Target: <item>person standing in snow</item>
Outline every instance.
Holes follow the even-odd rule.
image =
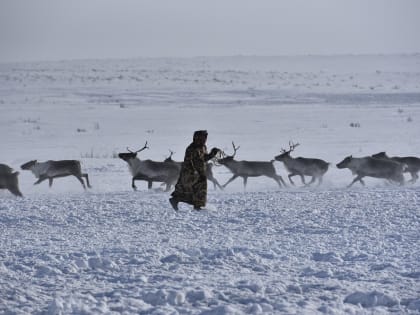
[[[199,130],[194,132],[193,141],[186,149],[185,155],[179,178],[172,196],[169,200],[172,207],[176,210],[178,210],[178,202],[184,202],[193,205],[195,210],[200,210],[206,205],[207,193],[207,178],[206,173],[207,161],[215,157],[220,150],[217,148],[212,148],[211,152],[207,153],[206,143],[208,134],[206,130]]]

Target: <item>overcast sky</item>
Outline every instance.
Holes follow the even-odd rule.
[[[45,60],[92,58],[113,58],[178,56],[267,55],[373,53],[402,53],[420,52],[420,0],[253,0],[42,0],[0,0],[0,61]]]

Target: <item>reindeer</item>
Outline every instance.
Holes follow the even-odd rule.
[[[207,164],[206,162],[206,174],[207,180],[211,181],[213,183],[215,191],[218,187],[221,190],[223,190],[223,188],[219,183],[215,177],[214,177],[212,169],[213,168],[213,164],[208,162]],[[165,162],[169,162],[178,163],[182,168],[182,163],[184,162],[178,162],[173,160],[171,156],[175,153],[173,151],[169,150],[171,155],[164,160]]]
[[[237,151],[240,147],[236,147],[232,141],[234,153],[230,156],[226,156],[222,158],[217,160],[217,163],[223,165],[229,169],[234,175],[221,187],[225,187],[231,182],[238,177],[243,177],[244,190],[246,188],[248,177],[252,177],[265,176],[269,177],[275,180],[280,187],[282,187],[282,183],[285,187],[286,185],[284,181],[281,176],[276,174],[276,171],[273,164],[274,160],[268,162],[264,161],[240,161],[234,160]]]
[[[49,160],[45,162],[37,162],[37,160],[33,160],[21,165],[21,170],[30,170],[35,176],[38,180],[33,184],[35,185],[39,184],[48,178],[49,182],[49,187],[51,187],[53,183],[54,178],[64,177],[72,175],[76,177],[82,185],[85,190],[86,186],[82,178],[83,176],[86,180],[88,188],[91,188],[89,181],[88,174],[86,173],[82,173],[80,161],[76,160],[61,160],[57,161]]]
[[[141,160],[137,158],[137,154],[142,151],[149,148],[146,141],[144,147],[136,151],[132,151],[128,148],[129,153],[119,153],[118,157],[128,163],[129,169],[132,175],[132,187],[135,191],[137,188],[135,185],[135,180],[143,180],[148,182],[148,189],[151,189],[153,182],[162,182],[166,184],[166,191],[170,190],[171,185],[175,185],[179,176],[180,170],[180,165],[172,162],[161,162],[149,160]]]
[[[18,176],[19,172],[13,172],[13,169],[8,166],[4,164],[0,164],[0,189],[6,189],[16,196],[22,197],[23,196],[19,189],[18,184]]]
[[[405,172],[411,173],[410,174],[412,178],[408,182],[414,184],[417,180],[419,176],[417,174],[420,170],[420,158],[411,156],[403,157],[393,156],[395,157],[390,157],[384,152],[380,152],[371,156],[375,158],[386,160],[391,160],[396,162],[401,163],[406,165]]]
[[[382,178],[404,185],[404,180],[403,173],[406,166],[400,163],[388,160],[384,160],[370,157],[354,158],[351,156],[347,156],[344,160],[337,164],[337,168],[341,169],[346,168],[350,169],[352,173],[358,175],[353,180],[347,187],[351,187],[356,181],[360,181],[360,183],[364,186],[365,184],[362,178],[366,176],[377,178]]]
[[[291,157],[290,154],[300,143],[293,144],[292,142],[289,142],[289,150],[282,149],[281,154],[275,157],[275,160],[283,162],[285,167],[290,174],[288,176],[289,180],[292,185],[295,185],[291,178],[294,176],[299,175],[303,184],[308,186],[315,182],[316,179],[318,179],[318,185],[322,184],[323,175],[328,171],[329,164],[323,160],[320,159],[299,157],[295,158]],[[306,184],[304,176],[313,176],[310,182]]]

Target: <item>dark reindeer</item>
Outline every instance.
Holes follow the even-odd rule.
[[[0,164],[0,189],[6,189],[10,191],[13,195],[21,197],[23,196],[19,189],[18,184],[18,176],[19,172],[13,172],[13,169],[8,166],[4,164]]]
[[[49,186],[51,187],[53,183],[53,179],[56,178],[70,176],[75,176],[79,181],[82,185],[85,190],[86,186],[82,178],[85,177],[88,187],[91,188],[89,181],[88,174],[81,171],[81,163],[77,160],[63,160],[55,161],[51,160],[44,162],[37,162],[37,160],[33,160],[21,165],[21,170],[30,170],[35,176],[38,180],[33,184],[36,185],[42,182],[47,179],[49,180]]]
[[[206,172],[207,180],[211,181],[213,183],[215,191],[218,187],[221,190],[223,190],[223,187],[222,187],[214,176],[212,171],[213,165],[212,163],[206,163]],[[175,153],[173,151],[169,150],[170,152],[170,156],[168,157],[163,161],[168,162],[178,163],[181,169],[183,162],[178,162],[173,160],[171,156]]]
[[[284,181],[281,176],[276,174],[276,171],[273,164],[274,160],[272,161],[241,161],[233,160],[239,147],[235,147],[234,142],[232,142],[234,153],[230,156],[226,156],[222,158],[217,160],[218,164],[224,165],[226,167],[233,173],[233,176],[221,187],[225,187],[231,182],[238,177],[243,177],[244,189],[246,188],[248,177],[252,177],[265,176],[269,177],[275,180],[280,187],[282,187],[282,183],[285,187],[286,185]]]
[[[393,156],[395,157],[390,157],[384,152],[380,152],[371,156],[375,158],[394,161],[399,163],[404,164],[407,166],[404,172],[409,172],[412,178],[408,182],[414,184],[417,180],[419,176],[417,174],[420,170],[420,158],[411,156],[403,157]]]
[[[148,182],[148,189],[151,189],[153,182],[162,182],[166,184],[166,191],[170,190],[171,185],[175,185],[179,176],[180,170],[180,166],[175,163],[171,162],[163,162],[153,161],[149,159],[147,160],[141,160],[137,158],[137,154],[142,151],[149,148],[146,142],[143,148],[136,151],[132,151],[127,148],[128,153],[119,153],[118,157],[128,163],[129,169],[132,175],[132,187],[135,191],[137,188],[135,185],[135,180],[143,180]]]
[[[403,173],[406,167],[404,164],[403,164],[388,160],[384,160],[371,157],[354,158],[351,156],[347,156],[344,160],[337,164],[337,168],[341,169],[346,168],[350,169],[352,173],[358,175],[353,180],[347,187],[351,187],[356,181],[360,181],[360,183],[364,186],[365,184],[362,178],[366,176],[377,178],[381,178],[389,180],[389,181],[398,183],[403,186],[404,180]]]
[[[285,167],[289,173],[288,177],[291,184],[295,185],[291,178],[294,176],[299,175],[303,184],[308,186],[315,182],[316,179],[318,179],[318,186],[322,183],[323,176],[327,171],[330,164],[320,159],[299,157],[295,158],[291,157],[290,154],[300,143],[293,144],[292,142],[289,142],[289,150],[282,149],[281,154],[275,157],[275,160],[283,162]],[[313,176],[310,182],[306,184],[304,176]]]

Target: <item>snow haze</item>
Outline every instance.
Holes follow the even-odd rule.
[[[420,51],[420,43],[418,39],[420,3],[414,0],[401,1],[397,0],[343,1],[328,0],[316,1],[286,1],[268,0],[260,1],[242,0],[224,1],[220,0],[208,1],[183,0],[177,1],[116,0],[104,1],[97,0],[49,1],[2,0],[0,4],[0,61],[80,59],[89,58],[119,58],[177,56],[182,57],[201,56],[255,55],[340,54],[393,53],[411,53]]]

